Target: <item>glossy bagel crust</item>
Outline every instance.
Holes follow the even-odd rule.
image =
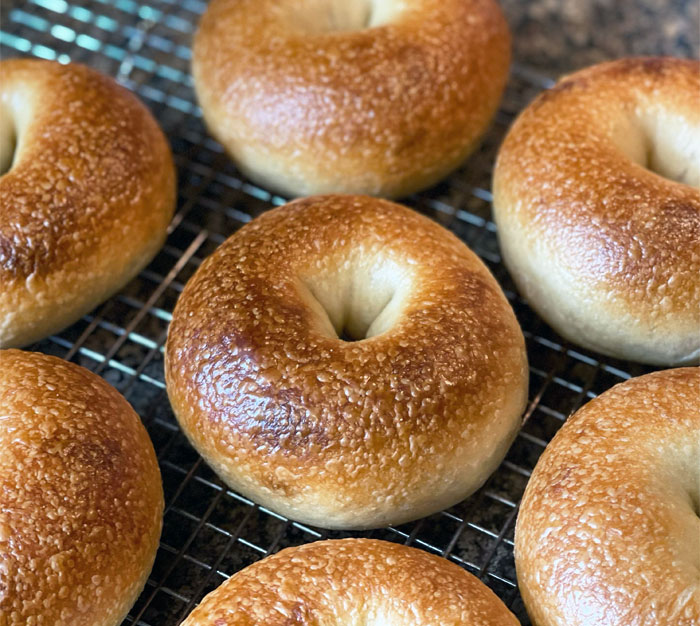
[[[527,301],[562,335],[580,345],[611,356],[659,365],[697,364],[700,354],[700,188],[700,106],[700,62],[668,58],[631,58],[598,65],[564,78],[553,88],[540,95],[519,117],[501,146],[494,175],[494,212],[505,262]],[[656,160],[655,169],[667,172],[662,176],[647,167]]]
[[[351,626],[362,624],[469,626],[517,626],[519,622],[492,591],[475,577],[450,561],[414,548],[385,541],[366,539],[343,539],[322,541],[286,549],[240,571],[207,596],[185,621],[182,626],[241,626],[251,624],[278,626],[293,624],[318,624]]]
[[[515,559],[520,590],[533,623],[539,626],[644,626],[696,626],[700,621],[700,368],[683,368],[652,373],[621,383],[588,403],[568,420],[545,450],[530,479],[520,509],[515,536]]]
[[[233,235],[203,264],[187,285],[176,306],[167,339],[165,371],[169,398],[184,432],[204,458],[233,489],[288,517],[324,527],[364,528],[408,521],[450,506],[476,490],[496,468],[516,434],[527,395],[527,364],[522,333],[503,293],[482,262],[452,234],[425,217],[396,204],[364,196],[321,196],[299,200],[265,213]],[[340,285],[351,307],[363,298],[363,290],[379,289],[383,273],[397,282],[381,305],[394,316],[381,328],[368,324],[376,335],[360,341],[341,341],[328,319],[339,313],[320,301],[334,302],[322,293]]]
[[[154,561],[161,530],[163,499],[160,475],[152,444],[138,416],[123,397],[102,379],[83,368],[54,357],[15,350],[1,350],[0,355],[0,531],[0,623],[9,626],[119,626],[142,589]]]
[[[345,4],[336,0],[212,0],[200,22],[193,45],[193,72],[197,95],[210,131],[222,143],[248,178],[291,197],[323,193],[363,193],[393,197],[402,196],[435,183],[460,164],[475,147],[497,108],[508,75],[511,34],[496,0],[378,0]],[[356,13],[364,6],[370,23],[377,15],[379,24],[369,28],[362,22],[350,27],[333,14]]]
[[[5,133],[16,134],[17,144],[11,169],[0,177],[0,347],[16,347],[30,343],[67,326],[118,290],[146,265],[162,245],[175,203],[175,172],[168,143],[147,109],[128,91],[100,73],[78,64],[63,65],[49,61],[15,59],[0,62],[0,110]]]

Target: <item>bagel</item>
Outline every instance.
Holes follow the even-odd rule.
[[[0,350],[0,536],[0,622],[5,626],[119,626],[145,584],[155,558],[162,522],[163,496],[158,465],[150,440],[140,420],[124,398],[102,379],[83,368],[54,357],[14,350]]]
[[[504,260],[525,299],[559,334],[575,343],[605,355],[657,365],[696,364],[700,358],[700,126],[700,62],[668,58],[632,58],[597,65],[562,79],[556,86],[540,95],[519,117],[508,134],[499,153],[494,175],[494,212]]]
[[[515,530],[515,559],[520,590],[533,623],[542,626],[638,626],[654,624],[658,626],[697,626],[700,622],[700,368],[684,368],[653,373],[619,384],[582,407],[559,431],[540,458],[525,491]]]
[[[240,571],[208,595],[181,626],[203,626],[257,624],[280,626],[292,624],[356,625],[389,624],[400,626],[442,625],[451,626],[518,626],[519,622],[491,590],[475,577],[450,561],[414,548],[385,541],[366,539],[342,539],[321,541],[283,550]]]
[[[451,506],[477,489],[498,466],[518,430],[527,395],[528,374],[523,336],[506,298],[482,262],[452,234],[430,220],[394,203],[363,196],[322,196],[299,200],[263,214],[224,242],[188,282],[175,307],[164,354],[168,396],[184,433],[204,458],[231,488],[290,518],[327,528],[370,528],[405,522]]]
[[[197,96],[210,132],[224,146],[246,177],[289,197],[326,193],[366,193],[391,197],[402,196],[440,181],[472,152],[498,106],[508,74],[511,34],[496,0],[221,0],[212,0],[201,20],[193,44],[192,69]]]
[[[137,99],[111,79],[81,65],[18,59],[0,61],[0,272],[0,348],[17,347],[32,343],[73,323],[128,282],[150,261],[163,243],[175,203],[175,172],[168,144],[149,112]]]

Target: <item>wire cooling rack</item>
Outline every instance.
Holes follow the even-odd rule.
[[[513,532],[520,499],[537,458],[568,415],[585,401],[623,380],[649,371],[643,366],[607,359],[568,345],[531,311],[516,292],[500,258],[490,207],[490,177],[497,147],[514,116],[541,90],[553,84],[550,76],[515,63],[503,104],[479,151],[445,182],[403,201],[456,233],[485,261],[503,287],[524,330],[530,362],[530,398],[521,431],[503,463],[480,491],[452,508],[413,523],[364,533],[329,532],[292,522],[258,506],[226,488],[190,446],[179,429],[168,404],[163,377],[163,345],[171,313],[182,288],[204,258],[237,229],[268,208],[286,201],[245,180],[220,148],[205,132],[189,72],[191,35],[206,3],[201,0],[99,0],[77,3],[61,0],[32,0],[3,7],[0,25],[0,53],[5,57],[25,55],[86,63],[112,76],[139,95],[154,113],[170,140],[179,172],[179,200],[166,245],[149,267],[116,296],[71,327],[31,347],[79,363],[104,377],[125,395],[140,414],[152,438],[162,471],[166,504],[163,533],[155,565],[144,590],[124,623],[145,626],[177,625],[206,594],[238,570],[284,547],[326,538],[368,536],[411,545],[448,558],[484,580],[527,625],[528,620],[517,589],[513,557]]]

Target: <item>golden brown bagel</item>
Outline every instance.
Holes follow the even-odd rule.
[[[700,615],[700,368],[685,368],[649,374],[618,385],[585,405],[560,430],[539,460],[526,489],[516,526],[515,553],[518,581],[528,612],[537,626],[698,626]]]
[[[491,590],[476,578],[450,561],[407,546],[372,539],[345,539],[322,541],[286,549],[240,571],[208,595],[184,622],[182,626],[240,626],[252,624],[279,626],[294,624],[355,625],[391,624],[395,626],[518,626],[519,622]]]
[[[24,346],[72,323],[128,282],[155,254],[162,244],[175,202],[175,173],[169,146],[150,114],[136,98],[109,78],[78,64],[65,65],[39,60],[10,60],[0,62],[0,257],[0,347]]]
[[[202,18],[193,44],[193,72],[197,95],[209,128],[249,178],[292,197],[321,193],[365,193],[393,197],[402,196],[435,183],[460,164],[475,147],[497,107],[508,75],[511,35],[496,0],[212,0]]]
[[[0,622],[5,626],[119,626],[145,584],[157,550],[162,521],[163,497],[158,466],[151,442],[137,415],[118,392],[86,369],[59,359],[36,353],[2,350],[0,354]]]
[[[660,365],[697,363],[700,356],[700,114],[700,62],[666,58],[625,59],[588,68],[561,80],[554,88],[541,94],[515,122],[500,151],[494,175],[494,210],[504,259],[520,290],[539,314],[567,339],[607,355]]]
[[[232,488],[288,517],[324,527],[364,528],[408,521],[448,507],[476,490],[497,467],[518,429],[527,394],[527,366],[523,337],[510,306],[489,271],[461,241],[437,224],[401,206],[364,196],[321,196],[299,200],[264,214],[229,238],[196,272],[178,301],[168,335],[165,368],[169,398],[183,430],[203,457]]]

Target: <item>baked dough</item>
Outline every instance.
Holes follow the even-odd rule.
[[[660,626],[698,626],[700,620],[700,368],[683,368],[652,373],[617,385],[585,405],[559,431],[540,458],[525,491],[515,530],[515,559],[520,590],[533,623],[542,626],[637,626],[652,624]]]
[[[659,365],[696,364],[700,356],[700,61],[665,58],[622,59],[585,69],[565,78],[537,98],[514,123],[499,153],[494,176],[494,211],[504,260],[518,287],[530,304],[559,334],[577,344],[609,356]]]
[[[71,324],[122,287],[144,267],[162,246],[175,203],[175,172],[169,145],[147,109],[128,91],[100,73],[78,64],[61,65],[55,62],[13,59],[0,61],[0,263],[0,348],[24,346]]]
[[[167,339],[165,368],[168,396],[184,433],[215,471],[235,490],[292,519],[331,528],[369,528],[402,523],[449,507],[475,491],[498,466],[517,432],[527,396],[528,371],[523,337],[512,310],[494,278],[467,246],[442,227],[405,207],[365,196],[322,196],[299,200],[263,214],[224,242],[188,282],[175,308]]]
[[[384,541],[365,539],[343,539],[322,541],[286,549],[240,571],[207,596],[185,621],[182,626],[241,626],[251,624],[278,626],[294,624],[323,624],[329,626],[391,625],[396,626],[518,626],[519,622],[491,590],[475,577],[450,561],[413,548]]]
[[[360,193],[396,197],[433,185],[456,167],[473,151],[498,106],[508,76],[511,34],[496,0],[212,0],[202,18],[194,40],[192,68],[197,95],[209,130],[225,147],[246,177],[290,197],[325,193]]]
[[[123,397],[102,379],[83,368],[54,357],[15,350],[0,350],[0,596],[0,622],[5,626],[119,626],[143,588],[155,558],[162,524],[163,496],[159,469],[151,442],[138,416]]]

